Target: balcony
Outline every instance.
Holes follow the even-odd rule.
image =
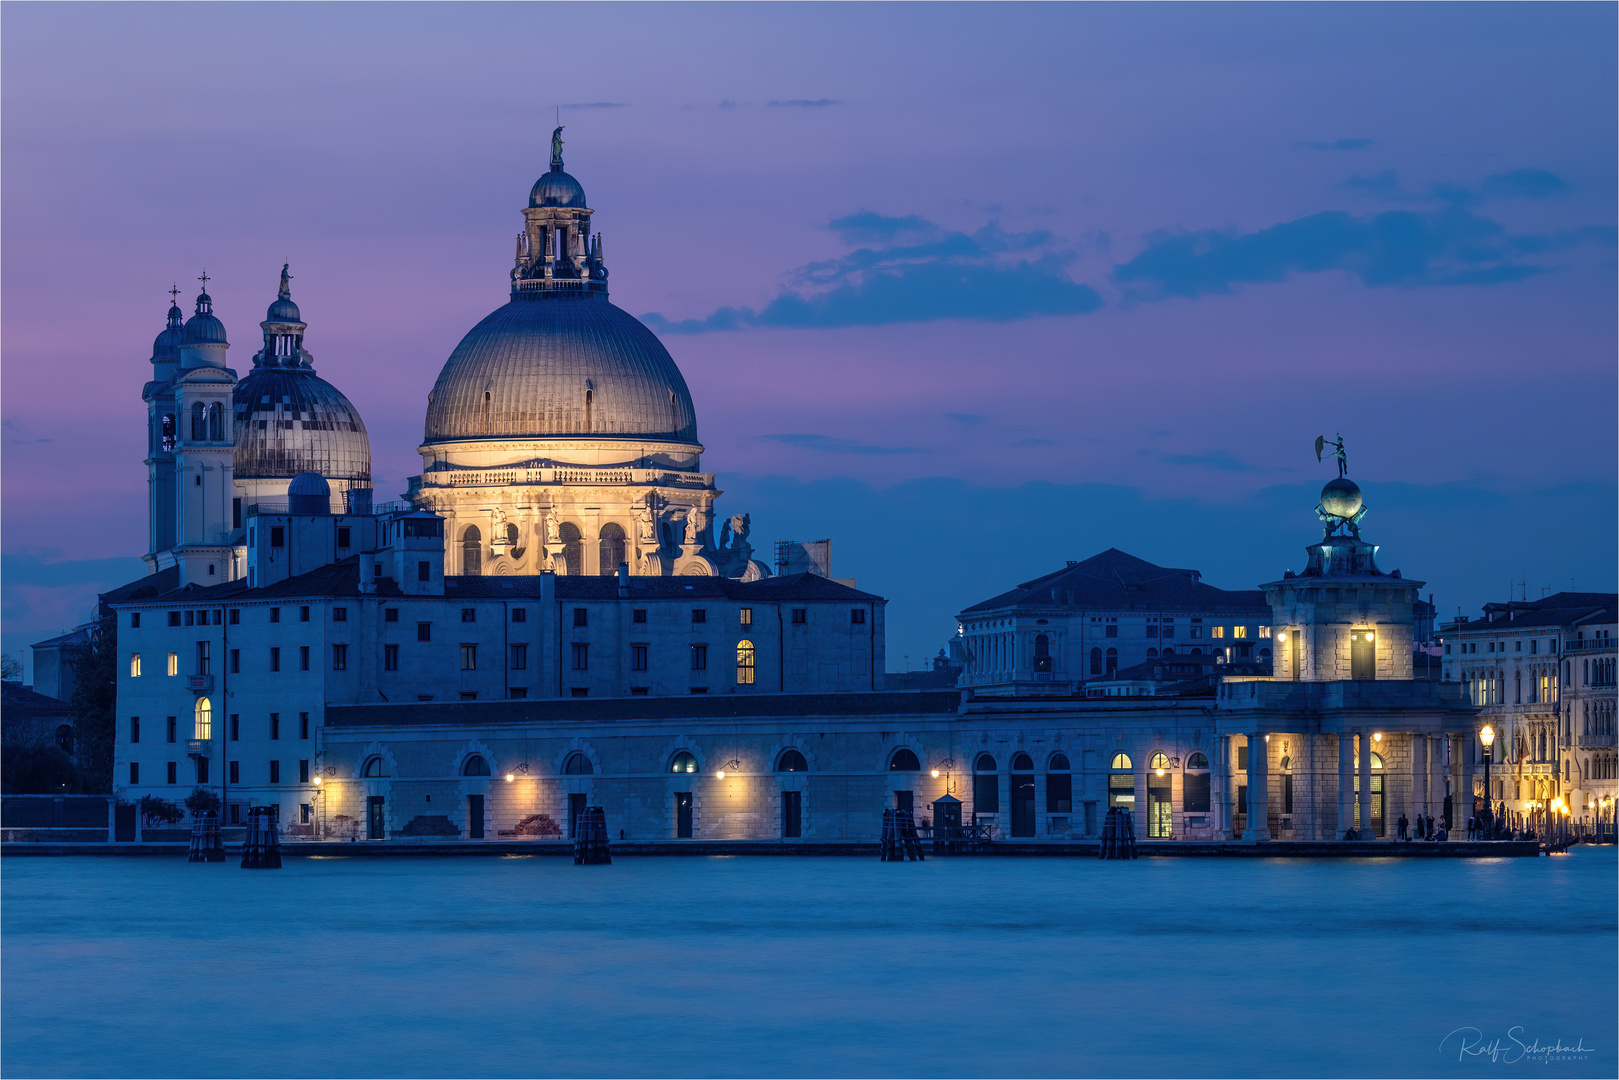
[[[214,677],[210,674],[188,676],[188,688],[192,691],[200,691],[205,692],[214,690]]]
[[[1575,737],[1576,745],[1581,748],[1612,748],[1619,744],[1619,739],[1613,734],[1583,734]]]
[[[190,757],[211,757],[211,739],[187,739],[187,752]]]
[[[1603,639],[1564,640],[1563,653],[1568,654],[1602,652],[1615,652],[1615,643],[1618,639],[1607,638]]]

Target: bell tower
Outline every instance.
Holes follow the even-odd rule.
[[[238,577],[232,541],[232,502],[234,491],[232,396],[238,377],[226,364],[228,343],[223,325],[213,313],[205,272],[194,315],[185,323],[180,344],[178,369],[171,382],[176,434],[173,441],[174,529],[173,563],[180,567],[180,584],[218,584]]]
[[[540,291],[607,293],[607,271],[602,261],[601,236],[590,234],[590,217],[594,211],[587,207],[582,186],[563,169],[561,127],[554,129],[549,172],[543,174],[531,190],[530,205],[524,209],[525,229],[517,238],[516,262],[512,274],[512,297],[516,300],[520,293]]]

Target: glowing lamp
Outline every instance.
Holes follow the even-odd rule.
[[[1165,774],[1165,770],[1163,768],[1159,768],[1155,771],[1157,776],[1161,777]]]
[[[511,773],[505,774],[505,780],[509,783],[515,781],[515,775]]]
[[[726,774],[724,770],[721,770],[716,773],[717,778],[721,780],[725,778]]]
[[[1381,742],[1383,738],[1382,732],[1378,732],[1373,735],[1374,741]]]
[[[930,771],[933,778],[937,778],[941,775],[938,769],[934,769]]]
[[[318,775],[313,778],[313,783],[316,785],[320,785],[322,782],[322,777]]]
[[[1493,743],[1495,736],[1493,728],[1487,724],[1480,730],[1480,737],[1483,744],[1486,748],[1490,747]]]

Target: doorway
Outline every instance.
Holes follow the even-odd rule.
[[[584,793],[569,793],[569,804],[568,829],[570,838],[578,839],[581,835],[580,820],[586,809],[587,797]]]
[[[385,800],[383,796],[368,796],[366,801],[367,813],[367,840],[381,840],[385,838],[384,804]]]
[[[693,797],[691,792],[675,792],[676,823],[676,838],[693,838]]]
[[[1033,773],[1015,773],[1010,775],[1011,817],[1011,836],[1016,837],[1034,837],[1036,833],[1035,824],[1035,777]]]
[[[914,810],[914,792],[910,790],[897,790],[894,792],[895,800],[895,808],[902,811],[911,812]]]
[[[1371,778],[1370,800],[1371,826],[1374,835],[1381,838],[1385,836],[1385,825],[1383,775],[1374,771]],[[1355,779],[1354,821],[1356,829],[1361,828],[1359,795],[1361,779],[1357,772]]]
[[[801,801],[801,792],[795,791],[782,791],[782,838],[799,838],[802,834]]]
[[[1375,639],[1373,630],[1351,630],[1351,680],[1375,680]]]
[[[483,839],[485,834],[484,829],[484,795],[480,794],[467,795],[467,816],[468,838],[473,839]]]

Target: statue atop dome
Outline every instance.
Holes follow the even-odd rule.
[[[552,133],[552,143],[550,167],[551,171],[556,172],[564,171],[563,157],[562,153],[563,141],[561,135],[566,126],[557,126]]]
[[[1329,443],[1324,436],[1317,436],[1315,447],[1318,462],[1322,460],[1323,449],[1334,446],[1339,473],[1337,478],[1329,481],[1323,488],[1316,512],[1324,526],[1326,538],[1338,535],[1360,539],[1359,523],[1367,511],[1361,490],[1347,475],[1347,458],[1341,431],[1336,440]]]
[[[1328,446],[1336,447],[1334,455],[1337,461],[1339,469],[1339,477],[1344,478],[1347,474],[1347,458],[1341,433],[1339,431],[1338,438],[1333,442],[1328,442],[1324,436],[1318,436],[1315,445],[1315,451],[1319,463],[1321,461],[1324,448]]]

